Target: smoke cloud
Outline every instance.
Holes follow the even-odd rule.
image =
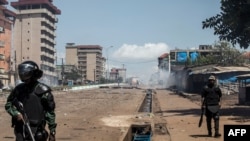
[[[139,81],[140,81],[144,84],[149,84],[149,80],[153,77],[155,76],[158,78],[152,78],[156,81],[160,80],[161,79],[166,80],[166,79],[168,75],[164,73],[166,72],[161,72],[161,76],[159,76],[158,63],[158,59],[162,54],[170,52],[169,51],[169,47],[167,44],[163,43],[147,43],[143,45],[142,46],[133,44],[135,45],[124,44],[119,48],[115,51],[113,52],[112,56],[112,60],[123,61],[127,70],[127,76],[130,77],[139,77]],[[110,61],[114,64],[115,62]]]
[[[137,61],[144,60],[157,59],[162,54],[166,52],[169,52],[169,48],[167,44],[163,43],[147,43],[142,46],[136,45],[132,45],[124,44],[117,50],[113,53],[113,58],[120,59],[125,59]],[[137,60],[134,60],[135,59]]]

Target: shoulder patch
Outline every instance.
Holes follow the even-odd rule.
[[[46,93],[51,91],[50,87],[42,83],[39,83],[36,88],[35,91],[35,93],[39,95],[42,94]]]

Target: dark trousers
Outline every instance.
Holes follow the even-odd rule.
[[[23,132],[24,128],[24,126],[20,125],[22,126],[15,126],[14,128],[14,132],[16,137],[16,141],[32,141],[32,139],[30,135],[27,131],[27,128],[25,133]],[[40,128],[34,127],[30,127],[32,132],[37,134],[34,136],[36,137],[34,137],[36,141],[47,141],[48,136],[48,132],[44,129],[44,130]]]
[[[214,120],[214,124],[215,134],[218,134],[219,132],[219,111],[218,111],[214,113],[210,111],[207,109],[206,110],[206,115],[207,129],[209,134],[212,134],[212,119]]]
[[[16,137],[16,141],[25,141],[23,134],[23,126],[22,125],[18,125],[17,127],[17,124],[14,128],[14,132]]]
[[[27,129],[25,129],[24,128],[23,124],[17,124],[16,126],[15,124],[14,131],[16,137],[16,141],[32,141],[32,139],[30,135],[27,131]],[[37,128],[38,127],[30,127],[33,133],[35,133],[35,132]],[[25,132],[23,131],[25,130]],[[39,141],[41,141],[40,139]]]

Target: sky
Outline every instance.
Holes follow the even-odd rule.
[[[202,21],[213,16],[220,13],[220,0],[53,0],[53,4],[59,9],[61,10],[61,15],[57,15],[58,19],[56,34],[56,48],[58,58],[65,58],[65,47],[66,43],[74,43],[77,45],[100,45],[103,49],[103,56],[108,58],[108,68],[126,68],[127,72],[127,77],[134,76],[138,77],[144,81],[147,81],[152,74],[158,71],[158,57],[165,53],[166,53],[175,48],[184,49],[198,48],[199,45],[211,45],[218,41],[218,36],[213,35],[213,29],[202,29]],[[18,1],[16,0],[9,0],[9,2],[14,1]]]

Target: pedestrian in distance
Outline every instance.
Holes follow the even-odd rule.
[[[12,118],[12,126],[14,130],[16,141],[47,141],[48,138],[51,141],[55,141],[56,125],[57,127],[55,120],[56,116],[55,111],[55,104],[54,97],[51,91],[51,88],[45,84],[38,81],[38,79],[42,77],[43,71],[39,69],[38,65],[33,61],[25,61],[18,65],[18,74],[20,79],[23,83],[18,84],[11,92],[7,99],[5,106],[5,110],[9,113]],[[49,133],[46,128],[46,125],[48,125]]]
[[[212,118],[214,122],[214,130],[215,132],[214,137],[220,137],[221,135],[219,132],[219,112],[221,105],[221,100],[222,94],[221,90],[217,84],[216,83],[216,79],[214,75],[211,75],[208,79],[208,83],[202,88],[201,95],[201,104],[203,109],[205,109],[206,122],[207,124],[208,136],[212,137]]]

